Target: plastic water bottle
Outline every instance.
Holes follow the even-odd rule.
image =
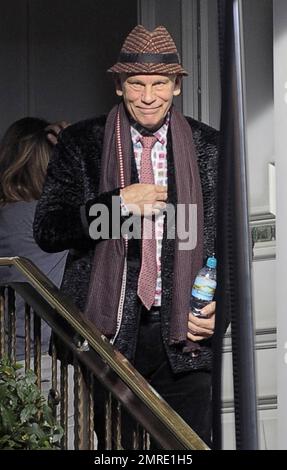
[[[206,264],[203,268],[201,268],[196,278],[192,289],[191,298],[191,311],[195,316],[200,317],[205,317],[205,315],[201,313],[201,309],[211,302],[213,300],[214,294],[216,287],[216,268],[217,262],[216,258],[213,256],[207,259]]]

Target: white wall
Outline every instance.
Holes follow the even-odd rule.
[[[274,84],[275,120],[274,124],[275,136],[275,145],[277,185],[277,240],[276,244],[277,250],[276,283],[276,288],[274,292],[277,304],[278,352],[277,364],[278,372],[278,448],[287,450],[287,335],[286,292],[287,267],[287,186],[286,182],[287,174],[287,76],[287,0],[274,0]]]
[[[274,160],[273,114],[273,43],[272,0],[243,0],[244,41],[245,49],[246,87],[247,130],[248,171],[249,175],[249,196],[250,214],[268,212],[268,162]]]

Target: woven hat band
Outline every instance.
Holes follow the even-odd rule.
[[[156,53],[135,53],[121,52],[118,58],[118,62],[123,63],[153,63],[160,64],[158,63],[169,64],[173,63],[176,64],[180,64],[178,54],[174,53],[162,53],[164,54]]]

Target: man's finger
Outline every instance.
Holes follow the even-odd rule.
[[[201,310],[202,314],[203,314],[208,317],[212,316],[214,313],[215,315],[216,303],[217,302],[213,301],[207,305],[202,309]]]
[[[165,192],[157,192],[155,198],[156,196],[156,200],[166,201],[168,196],[167,197],[167,193]]]
[[[167,191],[167,187],[165,186],[155,185],[156,197],[157,200],[167,200],[168,196]]]
[[[191,341],[197,342],[202,340],[205,339],[205,338],[201,336],[193,335],[192,333],[188,332],[187,335],[188,339],[193,340]]]
[[[214,317],[208,318],[207,316],[206,318],[196,317],[191,313],[189,313],[188,321],[200,328],[205,328],[209,329],[214,327],[215,321]]]
[[[159,185],[155,185],[155,188],[156,192],[163,193],[167,193],[167,186]]]
[[[166,208],[166,203],[164,202],[158,201],[153,204],[153,209],[157,209],[162,210]]]
[[[212,328],[202,328],[196,327],[190,322],[188,322],[188,330],[194,334],[197,335],[209,336],[213,334],[214,333],[214,329]]]

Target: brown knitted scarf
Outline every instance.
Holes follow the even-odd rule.
[[[175,251],[172,301],[170,323],[170,344],[186,342],[187,322],[192,284],[198,271],[202,267],[203,235],[203,210],[201,186],[191,128],[182,114],[172,108],[170,121],[177,196],[177,204],[197,204],[197,220],[193,221],[197,226],[197,246],[192,250],[179,250],[179,240],[176,234],[175,243]],[[109,337],[115,335],[116,331],[118,310],[122,286],[125,256],[125,244],[123,239],[110,239],[101,241],[96,244],[86,309],[86,315],[102,333]],[[108,116],[105,127],[104,142],[101,163],[101,173],[99,189],[99,193],[111,191],[120,186],[119,166],[116,145],[116,118],[119,111],[124,165],[125,186],[130,185],[131,173],[131,160],[133,154],[130,130],[130,124],[123,103],[114,107]],[[189,227],[189,221],[187,216],[185,228]]]

